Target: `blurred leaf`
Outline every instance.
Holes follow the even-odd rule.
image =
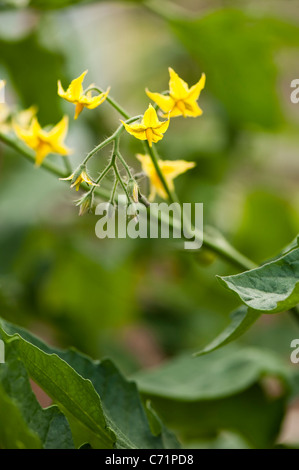
[[[13,335],[14,345],[26,367],[30,376],[49,396],[71,415],[76,418],[79,422],[95,435],[99,446],[106,448],[112,448],[113,444],[113,434],[107,427],[100,399],[91,383],[77,374],[69,365],[55,354],[46,354],[38,348],[22,338],[17,334]],[[1,332],[5,342],[11,338],[2,327]]]
[[[281,390],[279,398],[269,398],[258,384],[261,378],[265,375],[279,377],[288,388],[290,381],[290,371],[279,359],[276,355],[260,350],[252,348],[239,348],[230,346],[224,349],[196,359],[186,355],[176,358],[161,366],[152,370],[143,371],[133,376],[145,398],[149,398],[166,424],[170,427],[182,433],[185,438],[199,438],[215,435],[220,430],[226,429],[239,432],[256,447],[271,446],[278,433],[284,410],[285,392]],[[263,417],[261,421],[261,412]]]
[[[0,40],[0,61],[8,70],[12,81],[20,95],[24,109],[34,104],[38,106],[38,118],[43,125],[54,124],[61,118],[61,107],[60,100],[57,94],[57,79],[65,79],[62,69],[64,58],[60,53],[51,51],[40,45],[37,32],[33,32],[27,36],[16,41]],[[10,87],[8,82],[7,87]]]
[[[265,374],[277,375],[285,381],[290,379],[290,371],[275,354],[255,348],[240,348],[235,345],[199,358],[195,358],[188,354],[182,355],[152,370],[140,372],[134,375],[141,392],[149,394],[179,400],[190,401],[213,400],[233,395],[249,387]]]
[[[165,445],[177,443],[173,435],[171,438],[168,430],[166,434],[162,425],[158,435],[152,435],[145,411],[141,403],[137,389],[135,384],[124,379],[109,359],[100,363],[94,361],[74,350],[70,351],[59,351],[49,347],[26,331],[1,320],[3,335],[8,338],[13,337],[15,345],[31,376],[66,412],[71,419],[72,430],[76,433],[75,439],[79,447],[86,443],[88,438],[92,438],[91,446],[103,446],[112,448],[114,441],[117,448],[164,448]],[[84,425],[84,433],[82,427],[78,426],[79,423]]]
[[[285,311],[295,307],[299,302],[299,249],[297,248],[283,256],[277,260],[266,264],[261,267],[236,275],[223,277],[218,277],[223,286],[237,294],[242,301],[249,307],[264,313],[277,313]]]
[[[25,421],[17,405],[5,392],[0,383],[0,420],[1,424],[0,429],[0,449],[19,449],[23,448],[28,449],[37,449],[41,448],[41,443],[39,437],[29,427]]]
[[[179,437],[185,442],[196,439],[209,439],[217,437],[219,431],[228,430],[241,435],[254,448],[267,448],[272,447],[279,433],[282,420],[284,416],[285,402],[284,397],[273,399],[269,398],[258,384],[257,384],[235,395],[211,401],[184,401],[149,395],[145,392],[145,397],[150,399],[158,413],[169,428],[174,430]]]
[[[298,217],[290,202],[280,194],[268,191],[264,189],[256,189],[247,194],[240,216],[240,224],[236,231],[233,238],[234,244],[241,252],[245,253],[251,258],[261,262],[273,256],[273,253],[278,253],[282,246],[286,245],[290,239],[294,237],[298,231]]]
[[[260,313],[242,306],[236,310],[231,314],[231,322],[225,330],[220,333],[215,339],[204,348],[197,353],[196,352],[196,356],[203,355],[211,352],[217,349],[226,345],[235,340],[244,334],[257,320],[260,317]]]
[[[15,404],[20,415],[28,428],[28,432],[38,435],[38,447],[42,447],[46,449],[74,448],[70,427],[66,419],[57,406],[52,406],[46,409],[42,409],[37,400],[31,388],[28,375],[26,370],[18,355],[18,351],[15,347],[15,342],[13,341],[6,344],[5,350],[6,356],[6,363],[1,365],[0,372],[0,382],[1,386],[7,395]],[[14,427],[13,422],[2,416],[1,423],[1,428],[6,429],[14,429],[14,433],[18,433],[18,426]],[[21,443],[26,434],[20,423],[20,429],[23,429],[21,435]],[[34,448],[34,442],[29,442],[27,448]]]
[[[276,90],[277,72],[273,59],[274,53],[280,47],[290,44],[298,46],[299,28],[292,24],[273,18],[266,18],[256,17],[240,10],[226,8],[220,9],[194,20],[171,19],[170,24],[174,32],[186,48],[198,62],[202,70],[207,76],[207,90],[212,92],[224,107],[231,121],[236,128],[249,124],[255,124],[269,129],[277,127],[282,121],[282,117],[278,98]]]

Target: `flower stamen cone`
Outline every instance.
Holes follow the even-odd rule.
[[[76,105],[74,119],[77,119],[80,114],[85,107],[88,109],[93,109],[97,107],[105,101],[110,91],[110,87],[104,92],[98,95],[93,97],[91,91],[84,92],[82,84],[85,77],[88,71],[86,70],[78,77],[71,82],[66,91],[63,89],[60,79],[58,82],[58,95],[64,99]]]
[[[155,110],[151,104],[145,112],[143,117],[141,123],[126,124],[124,121],[121,121],[125,128],[128,133],[132,135],[136,138],[140,140],[147,140],[151,148],[153,142],[154,144],[163,138],[163,134],[167,131],[169,124],[169,119],[163,122],[159,121],[157,114]]]
[[[174,117],[178,116],[191,117],[195,117],[199,116],[203,113],[202,109],[198,106],[197,101],[205,85],[206,78],[205,74],[202,74],[201,78],[196,84],[189,88],[188,84],[182,79],[179,76],[170,66],[169,69],[170,78],[169,83],[169,95],[167,96],[158,93],[154,93],[146,89],[147,96],[155,102],[164,113],[164,117]]]
[[[146,155],[137,154],[136,157],[141,163],[142,169],[148,177],[150,181],[151,190],[150,192],[149,201],[153,201],[157,193],[161,198],[167,199],[168,196],[156,170],[150,156]],[[161,171],[170,190],[170,191],[174,191],[174,186],[173,179],[180,175],[184,173],[188,170],[194,167],[197,164],[194,162],[190,162],[183,160],[159,160],[158,164]]]

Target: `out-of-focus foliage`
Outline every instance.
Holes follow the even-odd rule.
[[[138,373],[135,377],[140,389],[145,396],[150,399],[166,423],[178,430],[187,438],[197,439],[211,437],[218,434],[219,429],[227,429],[238,432],[254,447],[267,447],[272,446],[279,430],[287,394],[287,390],[282,389],[280,395],[275,398],[267,396],[267,391],[259,384],[261,376],[268,375],[277,376],[287,384],[291,382],[290,372],[280,360],[274,355],[250,348],[230,347],[198,359],[192,358],[190,354],[178,357],[170,362],[151,371]],[[259,420],[263,411],[263,420]],[[266,411],[262,410],[265,405]]]

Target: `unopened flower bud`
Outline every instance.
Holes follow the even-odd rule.
[[[137,183],[134,179],[130,179],[128,183],[127,190],[130,197],[134,203],[138,203],[139,199],[139,187]]]
[[[87,192],[83,197],[78,200],[76,205],[79,206],[79,216],[81,216],[90,211],[93,205],[93,192]]]

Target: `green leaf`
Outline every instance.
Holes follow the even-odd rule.
[[[161,396],[184,401],[213,400],[233,395],[249,387],[265,374],[277,375],[287,383],[291,374],[277,356],[269,352],[253,348],[242,348],[232,345],[224,350],[214,352],[206,356],[195,358],[187,354],[178,357],[161,366],[149,371],[143,371],[134,375],[140,390],[151,395]]]
[[[147,416],[140,399],[135,383],[127,381],[118,371],[111,361],[96,362],[74,350],[66,351],[60,351],[49,347],[28,332],[9,323],[1,320],[2,330],[8,338],[14,338],[21,358],[33,379],[56,401],[66,414],[70,422],[76,444],[79,448],[88,442],[94,447],[105,446],[134,449],[139,448],[163,448],[168,445],[178,448],[180,446],[172,434],[162,426],[158,435],[152,433]]]
[[[150,399],[154,406],[165,423],[177,432],[185,439],[210,437],[217,434],[219,430],[230,430],[242,434],[255,447],[260,447],[272,445],[279,431],[280,425],[284,412],[284,405],[290,383],[291,371],[272,353],[254,348],[238,348],[234,346],[229,346],[223,350],[214,352],[206,356],[196,358],[186,355],[173,359],[164,365],[152,370],[141,372],[133,376],[146,399]],[[259,382],[266,375],[273,376],[282,381],[282,392],[278,398],[268,397]],[[263,420],[259,419],[262,412]]]
[[[31,430],[25,421],[17,405],[6,393],[0,382],[0,449],[38,449],[42,446],[38,435]]]
[[[279,313],[291,309],[299,303],[299,249],[297,248],[276,260],[266,264],[261,267],[236,275],[223,277],[218,277],[223,286],[237,294],[242,301],[249,307],[262,313]]]
[[[226,345],[235,340],[241,336],[257,321],[261,314],[251,309],[246,308],[245,306],[241,306],[231,314],[231,323],[210,343],[203,349],[196,353],[196,356],[204,355]]]
[[[251,447],[258,448],[267,448],[272,447],[279,433],[282,420],[284,416],[285,404],[285,397],[273,399],[268,397],[260,385],[256,384],[248,389],[235,395],[212,401],[197,401],[193,402],[163,398],[144,394],[145,398],[149,398],[165,423],[179,435],[183,443],[199,439],[210,439],[219,435],[219,431],[228,430],[240,435],[246,440]]]
[[[43,448],[47,449],[74,448],[70,427],[66,419],[57,406],[51,406],[45,409],[40,406],[32,390],[29,380],[28,373],[19,357],[14,341],[7,343],[5,348],[6,356],[6,362],[0,368],[0,382],[5,392],[16,404],[21,414],[29,429],[39,436]]]
[[[6,333],[4,328],[0,329],[5,342],[13,340],[14,345],[29,374],[36,383],[64,410],[76,419],[93,434],[99,447],[108,448],[113,448],[114,436],[108,427],[99,397],[90,381],[83,378],[70,366],[54,353],[50,354],[43,352],[37,347],[22,338],[17,334],[10,336]]]
[[[273,60],[275,52],[281,47],[290,44],[298,46],[298,26],[273,18],[256,17],[240,10],[226,8],[215,11],[194,20],[168,19],[173,31],[185,47],[198,62],[202,71],[206,73],[207,79],[206,89],[216,97],[224,108],[234,126],[238,128],[251,123],[267,128],[276,128],[282,121],[282,115],[276,89],[277,79],[277,68]]]

